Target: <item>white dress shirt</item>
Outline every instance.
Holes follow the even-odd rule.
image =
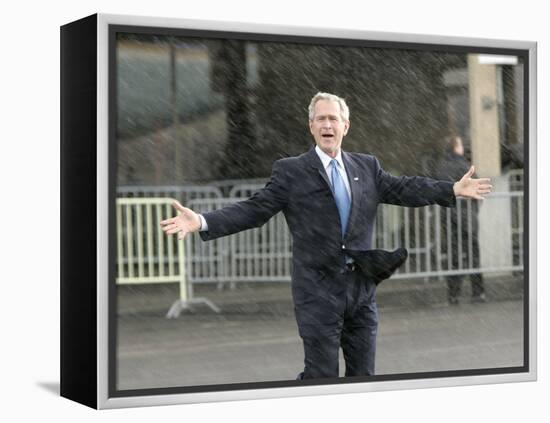
[[[340,150],[335,158],[338,164],[337,169],[341,176],[343,180],[350,199],[351,199],[351,192],[350,187],[349,180],[347,175],[342,157],[341,150]],[[315,150],[321,161],[323,165],[327,175],[329,181],[332,185],[332,180],[330,164],[333,158],[329,156],[324,152],[316,145]]]

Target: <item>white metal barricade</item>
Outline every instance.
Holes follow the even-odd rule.
[[[221,310],[206,298],[193,298],[192,285],[188,281],[185,264],[185,250],[183,241],[178,241],[176,236],[166,236],[160,226],[160,221],[175,215],[175,211],[172,206],[174,199],[170,198],[118,198],[116,202],[116,252],[117,284],[179,283],[180,298],[173,303],[166,316],[170,318],[177,317],[182,310],[195,303],[204,303],[217,312]]]

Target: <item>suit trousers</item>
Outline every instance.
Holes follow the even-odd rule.
[[[376,339],[378,323],[378,313],[375,298],[376,284],[357,270],[345,270],[340,273],[325,275],[321,282],[331,288],[321,291],[325,294],[320,298],[314,298],[301,304],[295,304],[297,321],[304,348],[304,371],[300,378],[304,379],[334,377],[339,377],[339,351],[341,346],[345,363],[345,376],[358,376],[373,375],[375,370]]]

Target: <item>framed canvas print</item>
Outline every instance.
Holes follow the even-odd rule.
[[[94,408],[109,408],[536,380],[536,166],[536,42],[463,38],[96,14],[61,27],[61,395]]]

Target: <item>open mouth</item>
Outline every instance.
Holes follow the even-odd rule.
[[[325,138],[332,138],[335,136],[331,134],[322,134],[322,137]]]

